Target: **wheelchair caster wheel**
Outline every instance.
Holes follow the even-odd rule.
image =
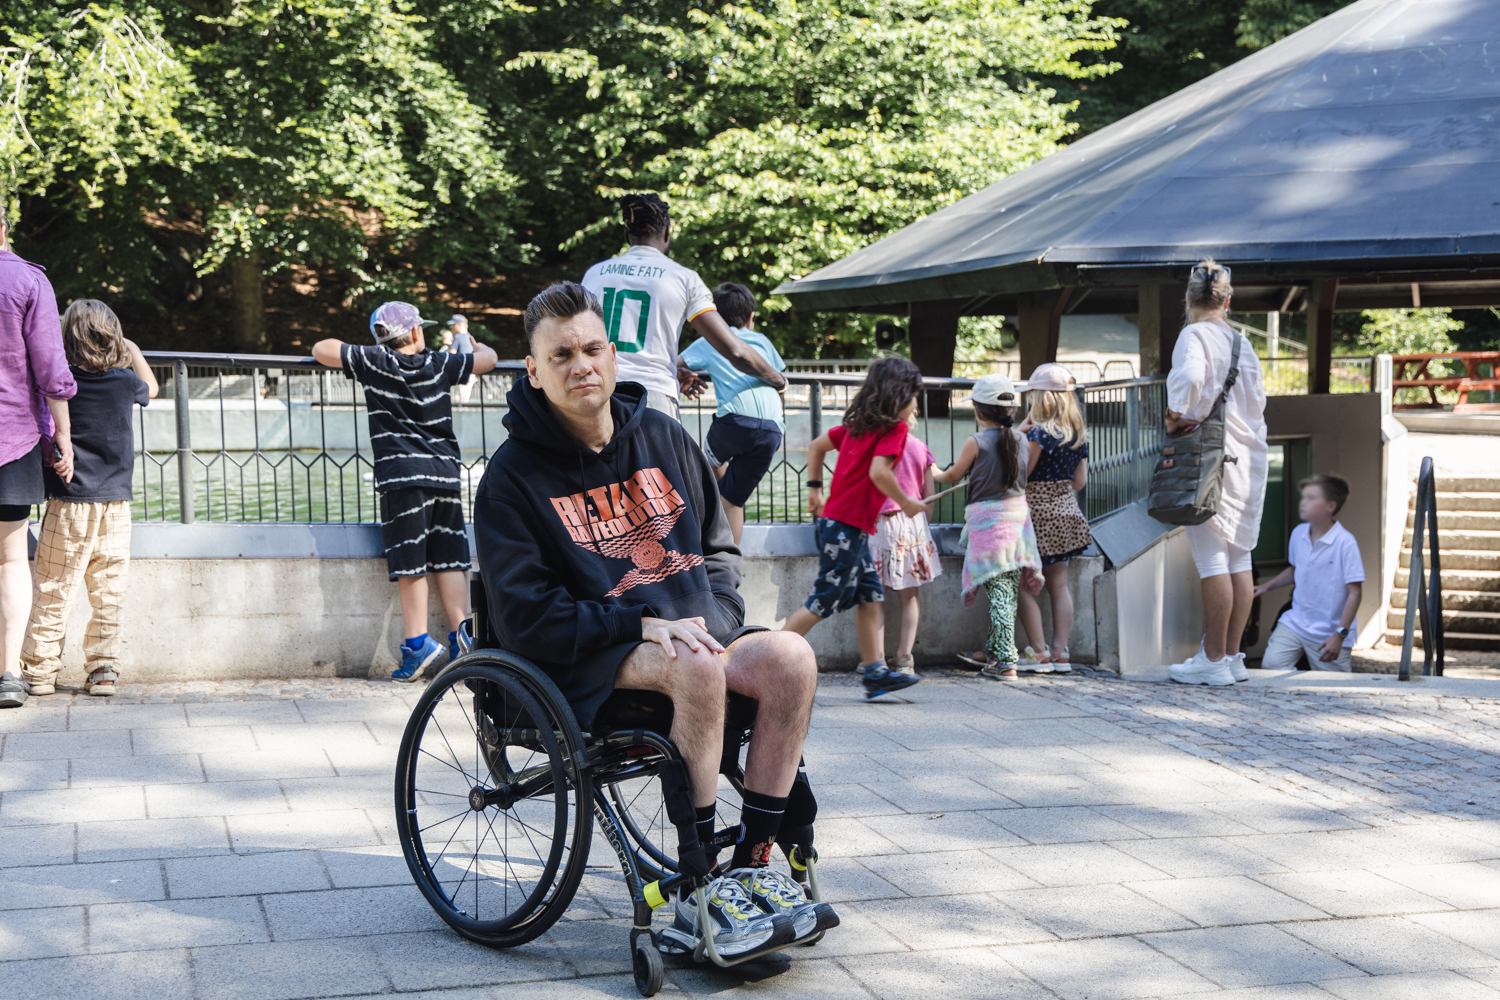
[[[632,931],[631,942],[633,975],[638,990],[643,997],[652,997],[661,989],[664,975],[664,965],[653,936],[650,931]]]

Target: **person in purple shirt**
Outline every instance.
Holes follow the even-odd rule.
[[[32,581],[28,564],[27,526],[32,506],[44,501],[43,460],[67,482],[72,478],[73,458],[67,402],[78,390],[65,356],[55,294],[42,268],[10,252],[8,222],[0,206],[0,708],[19,706],[26,700],[27,688],[16,670],[31,604]]]

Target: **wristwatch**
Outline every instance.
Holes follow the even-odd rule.
[[[1337,634],[1342,638],[1347,638],[1350,632],[1350,627],[1342,627],[1337,630]]]

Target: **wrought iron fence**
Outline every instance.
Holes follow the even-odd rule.
[[[134,519],[143,521],[286,522],[370,523],[380,518],[362,389],[342,375],[307,358],[145,352],[163,387],[158,401],[137,412]],[[1089,517],[1096,517],[1143,497],[1162,440],[1165,376],[1081,385],[1079,390],[1091,436],[1089,484],[1081,499]],[[747,522],[802,523],[810,520],[805,505],[806,454],[809,441],[841,421],[845,406],[863,380],[863,371],[790,373],[786,401],[787,432],[775,461],[746,506]],[[504,439],[505,396],[525,364],[512,361],[454,391],[454,420],[462,456],[463,498],[467,514],[488,458]],[[950,464],[977,425],[963,399],[972,379],[929,379],[914,430],[942,465]],[[682,423],[701,444],[717,407],[711,388],[700,399],[682,401]],[[964,498],[962,490],[938,502],[934,523],[961,523]]]

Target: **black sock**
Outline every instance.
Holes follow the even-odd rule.
[[[695,808],[697,835],[711,865],[716,861],[717,849],[712,845],[715,833],[716,805],[711,805]]]
[[[747,790],[743,794],[743,806],[739,836],[731,860],[730,869],[766,866],[786,808],[787,798],[770,796]]]

